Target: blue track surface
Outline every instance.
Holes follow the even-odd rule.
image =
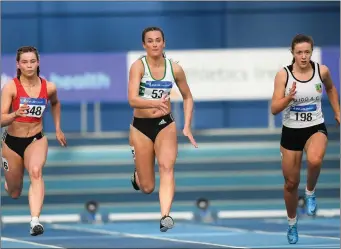
[[[199,224],[187,222],[178,222],[174,228],[166,233],[160,233],[158,229],[158,222],[123,222],[94,225],[88,224],[50,224],[46,225],[46,231],[43,236],[35,237],[28,236],[28,227],[21,225],[9,225],[4,228],[2,232],[2,248],[115,248],[336,248],[340,248],[340,239],[339,235],[340,225],[339,218],[318,218],[313,220],[301,220],[299,225],[300,233],[300,238],[298,244],[294,245],[289,245],[286,240],[286,221],[276,219],[232,220],[222,220],[220,225],[213,225]]]

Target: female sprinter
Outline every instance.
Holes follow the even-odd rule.
[[[154,192],[155,182],[154,162],[156,157],[159,166],[160,180],[159,198],[161,210],[160,231],[165,232],[174,226],[174,221],[169,215],[175,191],[174,168],[178,152],[177,139],[177,129],[171,111],[171,107],[169,97],[173,84],[177,85],[182,95],[184,102],[184,109],[185,121],[183,133],[189,139],[193,146],[197,147],[196,141],[194,140],[191,129],[191,123],[193,107],[193,100],[191,92],[187,83],[184,71],[178,64],[172,62],[164,57],[163,51],[165,44],[164,33],[159,27],[150,27],[143,30],[142,37],[143,46],[147,52],[146,56],[134,62],[131,67],[129,77],[128,97],[130,106],[134,109],[134,116],[130,130],[130,144],[132,148],[135,160],[136,169],[132,178],[132,183],[136,191],[140,189],[147,194]]]
[[[329,70],[325,65],[321,65],[311,60],[313,49],[313,42],[312,38],[304,35],[298,35],[293,38],[291,47],[293,58],[292,64],[284,68],[278,72],[275,78],[271,110],[274,115],[283,111],[283,123],[281,140],[282,170],[285,181],[284,188],[284,196],[289,225],[287,233],[287,239],[290,244],[295,244],[298,240],[296,208],[298,204],[298,188],[300,180],[300,173],[303,150],[307,153],[307,181],[305,191],[305,197],[307,209],[307,214],[312,216],[316,214],[317,208],[315,189],[319,175],[327,144],[328,133],[325,125],[321,105],[322,91],[322,84],[324,85],[331,105],[335,114],[336,121],[340,124],[340,109],[337,91],[332,81]]]
[[[56,130],[56,138],[62,146],[66,146],[66,141],[63,133],[60,127],[60,106],[55,85],[39,77],[39,57],[37,49],[29,46],[25,46],[18,49],[16,57],[17,63],[17,77],[6,84],[3,89],[1,95],[1,127],[8,126],[7,131],[3,134],[2,153],[2,161],[5,174],[5,189],[12,198],[17,199],[21,194],[23,185],[24,167],[28,171],[31,183],[28,196],[31,215],[30,230],[30,234],[34,236],[42,234],[45,230],[39,221],[39,217],[42,209],[44,197],[44,182],[42,176],[42,170],[46,160],[48,148],[47,138],[43,134],[42,116],[49,100],[51,104],[51,108]]]

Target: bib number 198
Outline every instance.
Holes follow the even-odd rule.
[[[307,113],[303,112],[299,113],[297,112],[295,113],[296,119],[296,121],[312,121],[312,113]]]

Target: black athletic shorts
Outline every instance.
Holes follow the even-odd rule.
[[[2,137],[3,142],[12,150],[18,154],[21,158],[24,158],[24,153],[26,149],[33,141],[41,139],[44,135],[43,132],[40,132],[33,136],[29,137],[15,137],[8,134],[7,131],[5,131]]]
[[[283,125],[282,130],[281,141],[280,143],[282,147],[288,150],[299,151],[303,151],[304,148],[307,141],[311,136],[317,132],[320,132],[324,134],[328,137],[328,134],[327,129],[324,123],[322,123],[317,125],[309,127],[303,128],[289,128]]]
[[[153,141],[151,142],[155,142],[155,140],[159,132],[173,122],[174,122],[174,119],[171,113],[164,116],[156,118],[140,118],[134,117],[132,125],[134,127],[145,135]]]

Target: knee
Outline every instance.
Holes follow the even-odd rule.
[[[30,167],[29,175],[30,175],[31,180],[35,180],[43,178],[42,177],[42,169],[39,167]]]
[[[298,180],[297,180],[286,178],[285,181],[285,190],[289,192],[292,192],[297,190],[299,186],[300,181]]]
[[[21,195],[22,190],[21,189],[17,189],[13,191],[10,193],[11,198],[16,199],[18,199]]]
[[[153,184],[142,184],[140,187],[141,191],[146,194],[150,194],[153,193],[154,189],[155,189],[155,185]]]
[[[307,161],[308,167],[319,168],[321,166],[322,162],[322,158],[323,157],[314,155],[310,155],[307,157]]]
[[[160,174],[169,173],[167,174],[173,173],[173,170],[174,168],[172,163],[159,163],[159,170]]]
[[[14,199],[18,199],[21,195],[22,189],[22,184],[21,186],[9,187],[7,183],[7,181],[5,181],[5,189],[10,197]]]
[[[21,195],[22,189],[19,187],[15,188],[7,188],[6,190],[9,196],[13,199],[18,199]]]

